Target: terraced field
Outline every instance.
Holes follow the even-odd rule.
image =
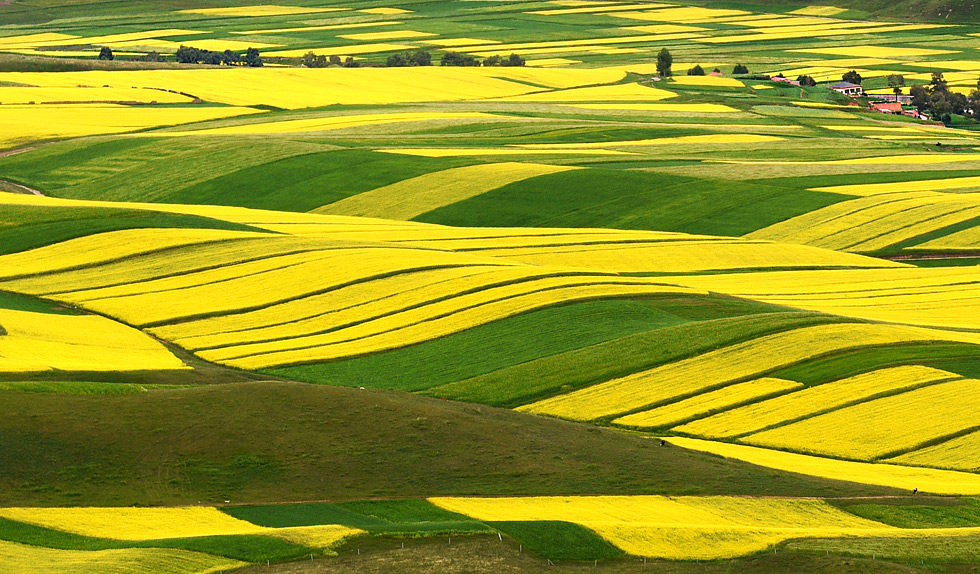
[[[980,15],[952,6],[839,2],[835,5],[547,0],[517,3],[371,2],[53,3],[25,0],[0,4],[0,564],[13,572],[123,573],[318,572],[387,560],[388,546],[421,538],[491,540],[536,568],[630,571],[638,559],[655,571],[710,572],[765,564],[765,571],[844,571],[865,554],[880,571],[922,572],[974,567],[980,524],[971,510],[980,491],[978,389],[980,378],[980,126],[972,111],[980,100]],[[927,90],[936,105],[917,97],[904,114],[885,114],[829,88],[847,73],[868,93],[896,97]],[[178,63],[189,47],[212,52],[197,63]],[[418,571],[402,558],[376,571]],[[672,55],[672,74],[657,68],[661,49]],[[487,562],[472,571],[505,571]]]

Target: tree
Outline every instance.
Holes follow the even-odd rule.
[[[816,82],[815,79],[808,75],[799,75],[797,80],[801,86],[805,86],[810,87],[816,86]]]
[[[483,67],[493,67],[502,65],[502,59],[500,55],[494,55],[486,58],[483,62]]]
[[[330,66],[338,66],[342,65],[342,62],[340,56],[336,55],[331,55],[328,60]]]
[[[854,70],[851,70],[843,74],[842,79],[845,82],[847,82],[860,85],[862,81],[862,77],[859,73]]]
[[[345,60],[343,66],[346,68],[355,68],[359,67],[359,63],[355,61],[355,60],[352,56],[348,56]]]
[[[99,54],[98,59],[101,60],[113,60],[114,56],[111,48],[107,47],[102,47]]]
[[[667,77],[671,76],[672,57],[669,51],[664,47],[659,53],[657,59],[657,72],[662,77]]]
[[[480,61],[470,55],[464,55],[457,52],[448,51],[443,55],[440,61],[440,66],[464,66],[468,67],[475,66],[480,66]]]
[[[913,105],[921,112],[927,112],[931,104],[929,89],[922,85],[915,85],[910,88],[910,93],[913,99],[912,100]]]
[[[252,48],[251,47],[247,49],[244,60],[246,65],[249,67],[263,67],[263,62],[258,49]]]
[[[238,65],[241,60],[241,56],[237,53],[230,50],[225,50],[222,54],[221,60],[223,64],[228,65]]]
[[[698,63],[687,71],[687,75],[692,76],[704,76],[705,73],[702,67]]]
[[[526,62],[525,58],[515,53],[513,53],[505,60],[501,63],[505,66],[514,67],[518,67],[525,66]]]
[[[948,92],[948,86],[947,82],[944,78],[942,72],[932,72],[932,78],[930,84],[932,92],[937,93],[944,93]]]
[[[733,74],[748,74],[749,72],[748,68],[744,65],[740,63],[739,63],[735,65],[733,70]]]
[[[905,84],[905,79],[903,75],[899,74],[890,74],[887,78],[888,84],[896,95],[901,94],[902,88]]]
[[[165,60],[158,52],[154,51],[149,51],[143,56],[139,58],[140,61],[153,62],[161,62]]]
[[[201,52],[199,49],[184,45],[180,45],[176,52],[175,56],[177,63],[198,63],[201,59]]]
[[[419,49],[414,51],[409,54],[410,65],[417,66],[431,66],[431,54],[424,50]]]

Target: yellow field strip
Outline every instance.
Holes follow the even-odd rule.
[[[711,160],[716,163],[751,165],[865,165],[891,164],[910,165],[925,165],[966,162],[980,162],[980,154],[966,153],[962,154],[911,154],[869,157],[838,160],[804,161],[731,160]],[[831,188],[814,188],[810,190],[827,191]],[[799,102],[800,105],[810,102]],[[890,189],[887,193],[893,193]]]
[[[387,153],[425,157],[457,157],[480,156],[517,156],[524,157],[536,155],[632,155],[627,152],[594,148],[536,148],[532,150],[519,148],[380,148],[372,151]]]
[[[797,382],[774,378],[762,378],[727,386],[718,390],[705,393],[661,407],[615,419],[614,424],[652,428],[667,426],[717,410],[728,408],[746,402],[756,400],[776,393],[801,389],[803,385]]]
[[[550,49],[568,47],[576,47],[587,48],[593,46],[604,46],[613,44],[648,43],[654,43],[668,41],[701,38],[702,34],[686,33],[652,34],[572,40],[561,40],[538,42],[528,42],[505,44],[493,44],[485,46],[468,46],[464,48],[467,53],[490,51],[497,53],[507,53],[514,51],[537,49]]]
[[[976,188],[980,188],[980,177],[969,177],[949,178],[876,184],[863,184],[828,186],[811,188],[810,191],[817,191],[843,194],[848,195],[865,196],[886,193],[896,193],[922,191],[937,191]]]
[[[200,353],[202,357],[243,368],[259,368],[308,361],[317,361],[363,354],[401,347],[454,333],[496,320],[555,304],[616,297],[690,293],[673,287],[646,282],[612,278],[590,277],[557,277],[490,289],[390,315],[330,333],[204,352]]]
[[[893,452],[912,448],[917,445],[977,426],[976,414],[980,401],[974,399],[980,380],[960,379],[921,388],[843,408],[784,426],[750,435],[742,440],[753,445],[864,460],[872,460]]]
[[[316,238],[279,236],[225,241],[219,244],[198,244],[171,249],[163,249],[142,255],[135,259],[125,258],[82,268],[46,273],[0,282],[4,289],[37,295],[46,296],[75,293],[81,296],[93,290],[111,288],[130,289],[126,286],[250,262],[254,265],[262,265],[258,261],[270,261],[270,268],[280,268],[274,259],[278,257],[307,253],[317,254],[327,248],[329,243]],[[363,246],[371,244],[339,243],[334,248]]]
[[[521,95],[493,99],[492,101],[519,102],[584,102],[607,101],[656,101],[676,97],[677,93],[657,88],[648,87],[633,83],[634,84],[619,84],[568,89],[544,92],[538,92]]]
[[[745,497],[576,496],[570,497],[435,498],[428,501],[448,510],[468,515],[483,521],[563,521],[576,523],[586,527],[629,554],[674,560],[713,559],[730,558],[761,551],[789,538],[890,535],[909,532],[864,519],[835,508],[823,500],[749,498]]]
[[[245,124],[225,127],[186,131],[150,132],[135,135],[146,137],[172,137],[183,136],[265,134],[314,132],[353,128],[393,123],[439,121],[444,120],[489,120],[507,118],[505,116],[476,112],[446,112],[442,113],[409,112],[403,113],[359,114]]]
[[[165,370],[189,368],[157,341],[136,329],[97,315],[67,315],[0,309],[0,372],[87,371],[109,372],[114,371]]]
[[[975,269],[968,267],[948,267],[944,268],[902,268],[873,270],[827,270],[671,277],[671,282],[779,305],[867,319],[957,329],[980,329],[980,279]],[[973,343],[976,333],[947,331],[942,336]]]
[[[731,87],[735,88],[744,87],[744,83],[734,78],[722,77],[706,75],[707,76],[676,76],[671,79],[672,83],[688,86],[704,86]]]
[[[214,536],[252,535],[256,534],[272,536],[295,542],[309,544],[313,547],[325,548],[348,536],[365,533],[364,531],[339,525],[325,525],[305,527],[273,528],[259,526],[233,517],[213,507],[190,507],[139,508],[129,507],[15,508],[0,508],[0,517],[85,536],[108,539],[137,541]]]
[[[0,72],[0,81],[43,87],[70,87],[82,85],[157,88],[192,94],[206,101],[241,106],[265,104],[288,109],[323,106],[334,104],[380,104],[439,100],[443,101],[476,100],[519,95],[543,90],[541,86],[552,88],[569,88],[617,82],[625,77],[626,71],[606,68],[592,69],[543,69],[523,67],[453,68],[432,66],[412,68],[363,68],[351,69],[329,68],[240,68],[197,70],[166,69],[160,70],[60,72],[56,74],[37,72]],[[207,107],[195,112],[228,115],[229,108]],[[172,109],[135,110],[141,113],[175,113]],[[64,123],[71,119],[53,116],[59,122],[45,121],[41,124]],[[163,122],[163,124],[186,123],[182,121]],[[331,90],[324,90],[323,85],[330,85]],[[104,118],[111,125],[112,118]]]
[[[219,244],[226,241],[234,241],[243,239],[268,238],[268,234],[261,233],[204,229],[129,229],[86,236],[26,251],[0,256],[0,280],[12,277],[30,276],[28,281],[39,281],[37,275],[107,263],[119,259],[182,247],[210,243]],[[0,196],[0,201],[8,198]]]
[[[831,382],[806,388],[793,393],[733,409],[686,424],[675,429],[680,432],[710,438],[726,438],[758,431],[764,428],[811,415],[817,412],[833,409],[852,402],[863,400],[876,395],[906,389],[920,385],[960,377],[952,373],[923,366],[902,366],[878,370]]]
[[[444,266],[497,264],[501,261],[469,255],[403,248],[380,247],[329,250],[319,253],[302,253],[193,273],[131,285],[59,295],[58,299],[71,301],[138,325],[167,322],[182,318],[252,309],[330,289],[378,275],[406,270]],[[329,265],[335,270],[327,278],[323,273],[324,265]]]
[[[872,324],[833,324],[807,327],[761,337],[593,386],[519,407],[519,411],[549,415],[575,420],[594,420],[642,408],[649,405],[705,391],[724,384],[755,376],[802,361],[845,350],[899,343],[950,340],[945,332],[920,330],[895,326]]]
[[[737,134],[719,133],[715,134],[692,135],[638,140],[628,140],[597,142],[538,144],[520,144],[519,147],[531,150],[572,148],[579,149],[618,147],[651,146],[687,144],[733,144],[766,143],[785,140],[778,136],[750,134]]]
[[[714,240],[710,241],[676,241],[647,244],[606,244],[490,249],[480,250],[480,254],[533,265],[556,266],[568,266],[614,272],[686,272],[791,267],[882,267],[881,260],[863,257],[805,246],[741,241],[729,242]]]
[[[920,250],[971,250],[980,249],[980,227],[973,227],[919,244],[909,249]]]
[[[197,350],[274,341],[327,332],[343,326],[381,318],[388,315],[457,296],[463,293],[549,276],[531,269],[484,266],[474,266],[416,271],[353,284],[333,291],[248,312],[212,317],[154,328],[151,332],[189,349]]]
[[[294,58],[299,58],[310,52],[312,52],[318,55],[329,56],[335,55],[343,57],[364,54],[410,50],[414,49],[413,45],[384,43],[374,43],[372,44],[358,44],[312,48],[296,49],[290,49],[264,52],[263,55],[271,57]]]
[[[677,7],[662,9],[633,12],[612,13],[608,15],[619,17],[640,20],[645,20],[667,22],[690,22],[699,21],[710,22],[716,19],[751,15],[747,11],[729,9],[717,9],[697,7]]]
[[[563,15],[602,12],[610,12],[624,10],[651,9],[656,8],[662,8],[670,6],[669,4],[661,4],[651,3],[649,4],[611,4],[596,6],[574,7],[570,8],[538,10],[526,12],[527,14],[542,15]]]
[[[743,445],[680,437],[668,437],[667,441],[679,447],[706,452],[764,467],[823,478],[898,488],[910,491],[916,488],[925,493],[945,495],[980,495],[980,475],[969,473],[894,465],[856,462],[797,454]]]
[[[576,104],[567,106],[581,109],[604,110],[626,110],[656,112],[675,112],[700,114],[705,113],[732,113],[741,111],[723,104],[703,104],[651,103],[629,103],[607,104],[597,103],[599,104]],[[665,139],[675,139],[673,138],[661,138]]]
[[[297,6],[269,5],[253,5],[251,6],[216,8],[200,8],[179,10],[178,13],[210,16],[253,17],[261,17],[332,12],[351,10],[347,8],[321,8]]]
[[[373,217],[402,220],[407,220],[437,208],[464,200],[512,183],[530,178],[579,168],[530,163],[504,162],[454,168],[411,178],[386,186],[352,196],[314,210],[315,213]]]
[[[239,31],[231,31],[230,34],[241,35],[262,35],[286,33],[328,30],[364,28],[397,25],[403,24],[403,22],[395,21],[380,21],[377,22],[343,23],[328,25],[320,25],[296,27]]]
[[[172,574],[210,574],[246,567],[246,562],[186,550],[151,548],[137,548],[90,551],[53,549],[4,541],[0,541],[0,563],[4,564],[4,574],[35,574],[39,572],[56,572],[60,574],[131,574],[137,572],[150,572]]]
[[[85,87],[68,88],[2,87],[0,91],[0,101],[3,105],[20,104],[41,104],[87,102],[94,102],[183,103],[191,103],[193,99],[185,95],[166,91],[136,88],[129,88],[119,87],[115,88]]]
[[[135,107],[104,105],[82,107],[70,104],[58,105],[0,105],[0,148],[29,141],[127,132],[154,127],[183,124],[216,119],[260,113],[257,109],[242,107]]]
[[[972,472],[980,471],[980,432],[973,432],[963,436],[889,459],[889,461],[898,464],[906,464],[937,467]]]
[[[747,238],[798,243],[831,249],[858,252],[870,252],[972,219],[980,216],[980,194],[954,194],[923,192],[909,192],[872,195],[839,203],[787,220],[748,234]]]

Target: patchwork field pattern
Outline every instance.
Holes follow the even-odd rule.
[[[841,565],[828,552],[905,545],[909,569],[974,559],[960,548],[980,537],[980,522],[938,507],[926,528],[891,527],[848,511],[851,497],[887,496],[895,516],[905,516],[903,494],[980,496],[980,124],[973,118],[980,75],[980,28],[958,9],[937,17],[927,5],[684,4],[558,0],[528,3],[426,1],[174,6],[25,1],[0,5],[0,410],[0,571],[206,574],[300,559],[314,568],[351,536],[511,535],[530,560],[726,560],[757,554],[761,570],[798,548],[816,548],[828,571]],[[925,89],[952,102],[949,116],[919,99],[887,113],[830,88],[853,70],[867,94],[885,100]],[[176,63],[181,45],[217,52],[223,65]],[[428,52],[432,66],[390,66],[421,51]],[[235,65],[248,48],[259,50],[264,66]],[[133,429],[92,447],[103,428]],[[193,425],[175,422],[208,397]],[[657,68],[664,47],[674,56],[671,74]],[[121,441],[145,437],[136,456]],[[133,498],[144,480],[156,490]]]

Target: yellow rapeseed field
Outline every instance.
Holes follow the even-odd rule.
[[[980,495],[980,475],[971,473],[883,464],[856,462],[798,454],[730,443],[680,437],[668,437],[668,441],[677,446],[711,453],[765,467],[823,478],[898,488],[910,491],[916,488],[925,493],[948,495]]]
[[[246,563],[232,559],[183,550],[150,548],[137,548],[94,551],[60,550],[0,541],[0,563],[5,574],[35,574],[39,572],[56,572],[60,574],[131,574],[135,572],[152,572],[156,574],[210,574],[245,567]]]
[[[370,43],[368,44],[353,44],[349,45],[294,49],[290,49],[264,52],[265,55],[271,57],[294,58],[301,57],[310,52],[312,52],[318,55],[331,56],[335,55],[341,57],[365,54],[411,50],[413,46],[405,44],[379,43]]]
[[[889,459],[889,463],[906,464],[939,467],[967,471],[973,473],[980,471],[980,432],[973,432],[968,434],[948,440],[936,445],[930,446]]]
[[[708,75],[702,76],[679,76],[672,77],[672,82],[680,85],[691,86],[704,86],[727,87],[744,87],[744,83],[734,78]]]
[[[486,323],[529,311],[558,304],[607,298],[649,296],[684,293],[673,287],[635,281],[613,280],[602,281],[594,277],[541,279],[528,285],[521,284],[490,289],[386,316],[338,331],[283,340],[201,352],[202,357],[242,368],[250,369],[360,355],[401,347],[448,335]]]
[[[677,431],[709,438],[726,438],[758,431],[764,428],[832,409],[880,394],[892,392],[938,381],[959,378],[957,374],[922,366],[902,366],[878,370],[811,387],[778,397],[744,406],[694,421],[676,428]],[[689,400],[696,401],[700,396]]]
[[[740,110],[721,104],[707,104],[703,103],[697,104],[665,103],[600,103],[586,104],[582,103],[568,106],[583,109],[606,110],[626,110],[656,112],[672,112],[700,114],[705,113],[734,113]]]
[[[0,325],[5,333],[0,338],[0,371],[29,372],[57,369],[64,371],[100,371],[167,370],[187,368],[182,361],[169,352],[163,345],[140,331],[100,316],[48,314],[0,308]]]
[[[359,12],[364,13],[380,15],[396,15],[410,13],[412,12],[412,10],[390,7],[380,7],[378,8],[374,8],[358,10]]]
[[[806,161],[786,161],[748,160],[716,160],[721,163],[757,165],[866,165],[889,164],[912,165],[925,165],[968,162],[980,162],[980,154],[903,154],[836,160]],[[795,104],[808,107],[843,107],[830,104],[824,104],[817,102],[792,102]]]
[[[959,177],[953,178],[874,184],[861,184],[830,186],[811,188],[811,191],[818,191],[843,194],[847,195],[864,196],[880,194],[889,194],[905,192],[953,190],[959,189],[980,188],[980,177]]]
[[[179,13],[210,16],[249,17],[261,17],[316,13],[342,11],[349,10],[349,8],[323,8],[296,6],[270,5],[252,5],[250,6],[215,8],[203,8],[179,10]]]
[[[761,337],[593,386],[519,407],[519,411],[550,415],[576,420],[594,420],[696,393],[808,359],[851,349],[906,342],[944,340],[942,331],[935,333],[895,326],[871,324],[832,324],[807,327]]]
[[[480,250],[481,254],[534,265],[557,266],[569,266],[615,272],[689,272],[767,268],[822,267],[881,267],[879,260],[805,246],[762,242],[713,240],[707,241],[689,241],[679,240],[648,243],[575,245],[554,245],[528,248],[514,247]]]
[[[785,138],[776,136],[749,134],[715,133],[717,134],[708,134],[659,138],[636,140],[628,140],[597,142],[589,142],[562,144],[558,143],[552,144],[521,144],[520,147],[533,150],[544,149],[553,149],[572,148],[579,149],[617,147],[650,146],[688,144],[731,144],[766,143],[780,141]]]
[[[175,538],[223,535],[262,534],[272,530],[233,517],[213,507],[179,507],[157,508],[115,507],[79,507],[75,508],[0,508],[0,517],[91,537],[136,541]]]
[[[930,250],[973,250],[980,247],[980,227],[971,227],[969,228],[916,245],[913,249]]]
[[[811,16],[822,16],[827,17],[834,16],[848,10],[832,6],[812,5],[789,12],[792,14],[797,14]]]
[[[191,94],[204,100],[237,106],[268,105],[289,109],[324,106],[334,104],[381,104],[438,100],[443,101],[473,100],[520,95],[548,88],[569,88],[617,82],[625,77],[626,71],[610,68],[588,69],[544,69],[523,67],[453,68],[433,66],[421,68],[365,68],[349,69],[327,68],[240,68],[197,70],[167,69],[158,70],[61,72],[57,74],[34,72],[0,72],[0,81],[43,87],[69,87],[83,85],[136,87],[166,89]],[[235,108],[208,107],[195,110],[199,113],[226,114]],[[181,109],[143,109],[140,113],[175,113]],[[160,122],[160,124],[174,124],[197,120]],[[321,88],[326,84],[331,85],[330,91]]]
[[[578,168],[534,163],[504,162],[461,167],[425,174],[343,199],[316,209],[314,213],[330,213],[340,215],[361,216],[407,220],[437,208],[470,198],[514,182],[534,177]]]
[[[23,286],[31,293],[40,293],[44,291],[31,289],[32,281],[42,280],[38,276],[68,269],[74,269],[107,263],[118,259],[186,246],[254,238],[268,238],[267,234],[260,233],[205,229],[129,229],[86,236],[27,251],[0,256],[0,280],[16,277],[27,277]]]
[[[152,127],[183,124],[258,113],[262,111],[244,107],[136,107],[108,104],[83,106],[68,104],[53,104],[49,105],[0,105],[0,148],[36,140],[128,132]]]
[[[495,99],[495,101],[522,102],[585,102],[608,101],[655,101],[677,97],[676,93],[661,89],[634,84],[620,84],[567,89],[532,93]]]
[[[698,42],[713,44],[759,42],[799,38],[803,34],[820,37],[871,34],[882,34],[890,32],[905,32],[936,28],[941,25],[919,24],[906,24],[890,25],[863,23],[855,25],[860,27],[851,27],[846,24],[839,23],[816,29],[809,27],[796,27],[774,28],[776,31],[724,36],[717,36],[694,39]]]
[[[975,269],[970,267],[908,268],[869,270],[832,270],[752,273],[671,277],[673,282],[774,304],[874,320],[959,329],[980,329],[980,293],[977,289],[978,281]],[[971,332],[941,331],[935,334],[947,340],[977,342],[980,337]]]
[[[426,157],[456,157],[479,156],[518,156],[525,157],[533,155],[629,155],[628,152],[595,148],[534,148],[533,150],[515,147],[511,148],[477,148],[385,148],[373,150],[379,152]]]
[[[979,402],[974,399],[979,382],[975,380],[962,379],[929,386],[843,408],[795,423],[751,435],[743,440],[754,445],[770,447],[863,460],[872,460],[897,451],[911,449],[921,444],[976,426]]]
[[[731,558],[763,550],[785,539],[807,537],[831,537],[859,533],[885,535],[899,530],[843,512],[820,500],[743,498],[717,496],[699,497],[629,496],[575,496],[571,497],[437,498],[428,499],[439,507],[487,521],[527,521],[556,520],[582,524],[629,554],[676,560]]]
[[[867,196],[836,204],[801,215],[748,234],[749,238],[798,243],[836,250],[856,252],[872,252],[930,232],[973,219],[980,214],[980,194],[968,193],[953,194],[933,192],[897,192]]]
[[[181,94],[159,90],[119,87],[44,87],[40,88],[39,87],[0,87],[0,104],[4,105],[17,104],[38,104],[92,102],[106,102],[173,103],[189,103],[193,101],[191,97]]]
[[[727,408],[780,392],[800,389],[803,385],[797,382],[774,378],[762,378],[727,386],[715,391],[705,393],[661,407],[615,419],[614,423],[628,426],[651,427],[659,427],[666,426],[710,412]]]
[[[193,350],[241,345],[308,335],[327,331],[340,325],[382,317],[441,299],[455,296],[462,292],[531,279],[544,274],[531,269],[520,267],[465,266],[422,270],[363,281],[331,291],[242,313],[204,318],[153,328],[155,334]]]

